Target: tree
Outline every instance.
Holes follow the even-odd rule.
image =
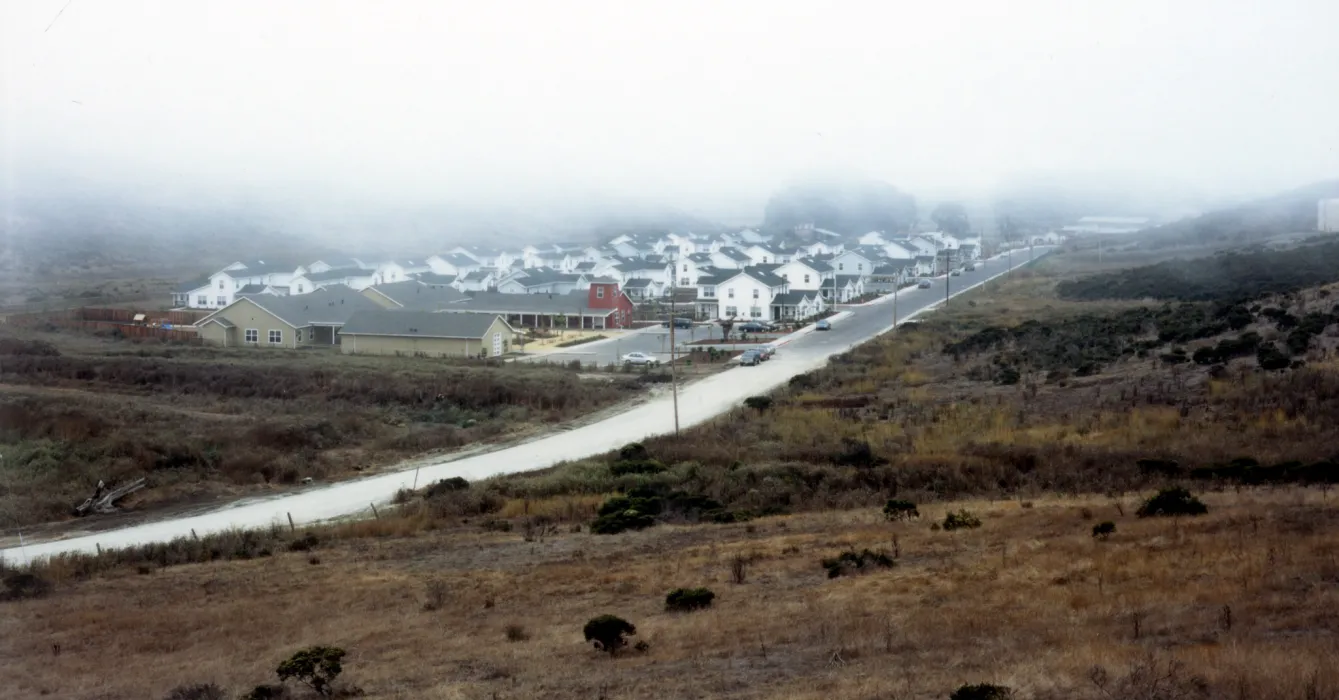
[[[721,326],[723,334],[723,340],[728,340],[731,330],[732,330],[736,320],[734,316],[730,316],[730,317],[718,320],[718,324]]]
[[[883,509],[883,513],[886,519],[891,521],[915,519],[919,519],[920,515],[917,505],[913,502],[904,500],[892,499],[887,501]]]
[[[965,209],[961,204],[954,202],[946,202],[938,205],[932,213],[931,218],[941,231],[956,236],[966,234],[970,229],[970,220]]]
[[[1196,516],[1204,514],[1208,512],[1207,506],[1185,489],[1180,487],[1176,487],[1163,490],[1146,501],[1137,511],[1138,517]]]
[[[594,643],[596,649],[607,652],[612,656],[621,648],[628,645],[626,637],[635,636],[637,630],[633,624],[615,615],[605,614],[589,620],[583,628],[584,640]]]
[[[328,697],[333,695],[333,681],[342,671],[341,661],[346,654],[345,650],[336,647],[314,646],[299,651],[278,666],[277,673],[281,681],[295,679],[309,686],[320,695]]]

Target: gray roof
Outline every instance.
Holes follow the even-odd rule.
[[[810,257],[811,258],[803,258],[793,261],[805,265],[818,272],[827,272],[833,269],[831,265],[827,262]]]
[[[494,272],[490,269],[480,269],[472,271],[461,277],[459,279],[463,281],[482,281]]]
[[[621,263],[615,266],[619,271],[628,272],[640,270],[662,270],[666,267],[668,263],[662,262],[656,262],[645,260],[639,260]]]
[[[351,315],[340,331],[340,335],[366,335],[441,338],[481,339],[497,319],[497,315],[440,313],[425,311],[387,310],[364,310]]]
[[[302,276],[312,282],[320,282],[334,280],[339,280],[373,276],[371,271],[358,268],[351,269],[334,269],[318,273],[309,273]]]
[[[362,265],[358,260],[351,258],[331,258],[328,260],[323,259],[315,261],[311,264],[323,263],[333,269],[362,269]]]
[[[452,303],[467,298],[465,294],[449,286],[430,286],[415,280],[378,285],[370,288],[396,303],[405,309],[416,310],[434,310],[445,304]]]
[[[297,266],[293,264],[268,262],[257,260],[252,261],[241,261],[245,268],[241,270],[228,270],[223,272],[232,276],[256,276],[275,273],[290,273],[294,271]]]
[[[688,259],[696,263],[710,263],[711,259],[711,255],[707,253],[695,253],[689,255]]]
[[[581,275],[564,273],[556,269],[545,267],[528,268],[520,273],[514,281],[528,288],[552,283],[569,282],[574,283],[578,281]]]
[[[207,276],[181,283],[174,288],[174,291],[178,293],[188,293],[209,285],[210,283],[210,278]]]
[[[714,286],[722,283],[728,279],[738,274],[738,271],[732,270],[726,271],[715,271],[711,274],[705,274],[698,277],[696,281],[696,286]]]
[[[445,262],[457,267],[477,267],[480,263],[472,257],[459,253],[454,253],[438,256]]]
[[[227,307],[216,312],[202,321],[210,319],[244,299],[257,305],[292,326],[299,328],[315,324],[324,325],[341,325],[355,312],[365,310],[380,310],[380,306],[358,292],[341,285],[333,285],[308,294],[287,296],[270,296],[266,295],[242,297]]]
[[[596,277],[590,280],[592,284],[616,284],[619,282],[615,279],[610,277],[605,276],[603,277]]]
[[[259,294],[263,294],[268,285],[254,284],[245,285],[238,289],[235,294],[237,296]]]
[[[813,297],[815,293],[811,291],[793,291],[775,295],[770,303],[774,306],[795,306],[801,303],[807,299]]]
[[[632,279],[625,282],[623,286],[626,288],[638,288],[649,287],[651,283],[651,279],[638,278]]]
[[[588,294],[584,290],[563,294],[510,294],[494,292],[480,292],[472,294],[470,298],[444,306],[441,311],[455,313],[530,314],[550,314],[555,315],[580,313],[586,315],[607,316],[616,309],[593,309],[588,306]]]
[[[424,284],[433,285],[448,285],[456,280],[456,276],[436,273],[432,272],[424,272],[422,273],[417,273],[413,275],[414,279]]]
[[[763,266],[751,266],[739,271],[747,274],[758,281],[770,287],[781,286],[788,284],[786,280],[775,274]]]
[[[836,276],[837,286],[842,287],[851,284],[859,282],[862,276],[857,275],[839,275]]]
[[[579,271],[588,272],[593,271],[597,263],[588,261],[584,261],[576,264],[575,268]]]
[[[722,247],[718,252],[737,261],[751,260],[750,256],[749,256],[736,248],[732,247]]]

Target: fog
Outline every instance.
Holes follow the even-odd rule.
[[[1339,173],[1338,2],[1291,0],[1128,1],[1117,3],[1058,1],[902,3],[723,2],[408,2],[256,1],[0,0],[0,49],[3,62],[3,188],[10,193],[113,186],[172,201],[265,202],[301,215],[451,204],[513,211],[573,202],[666,206],[723,218],[758,218],[768,194],[792,179],[816,172],[862,172],[921,197],[986,197],[1021,175],[1077,173],[1106,177],[1164,192],[1260,194]]]

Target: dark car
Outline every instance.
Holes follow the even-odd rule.
[[[921,279],[917,285],[919,289],[929,289],[933,286],[931,280],[927,279]]]
[[[739,361],[741,365],[750,366],[760,364],[764,359],[761,352],[757,350],[751,349],[746,351],[739,356]]]
[[[692,319],[677,317],[673,319],[674,328],[679,329],[690,329],[693,327],[693,323]],[[669,328],[671,321],[666,320],[661,323],[662,327]]]
[[[772,327],[768,324],[760,322],[747,322],[736,326],[735,329],[741,332],[754,333],[766,332],[772,330]]]
[[[820,331],[827,331],[831,330],[831,325],[828,320],[824,319],[819,321],[815,324],[815,330]]]
[[[978,268],[975,264],[970,264],[966,265],[965,270],[969,272],[974,271]]]

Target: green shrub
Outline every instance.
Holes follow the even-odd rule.
[[[621,648],[627,645],[627,637],[636,635],[636,629],[633,624],[615,615],[605,614],[589,620],[583,628],[584,639],[588,642],[592,642],[597,650],[605,651],[612,656]]]
[[[828,578],[836,578],[843,575],[850,575],[875,568],[892,568],[895,564],[892,558],[881,552],[865,549],[859,552],[852,550],[844,551],[836,557],[822,560],[821,565],[827,572]]]
[[[969,511],[965,510],[959,510],[961,511],[948,513],[943,521],[942,528],[947,531],[951,531],[959,529],[973,529],[981,527],[982,523],[979,518]]]
[[[995,378],[996,383],[1003,385],[1016,385],[1021,379],[1021,373],[1015,367],[1008,365],[1003,365],[997,372]]]
[[[640,461],[650,459],[650,454],[646,447],[641,443],[630,443],[619,449],[619,460],[624,461]]]
[[[687,612],[706,608],[711,606],[715,596],[714,592],[706,588],[694,588],[690,589],[680,588],[669,593],[666,598],[665,607],[666,611]]]
[[[749,408],[756,410],[760,414],[766,412],[773,404],[773,399],[769,396],[750,396],[744,400],[744,405]]]
[[[227,696],[223,689],[212,683],[205,683],[177,686],[166,696],[165,700],[226,700]]]
[[[612,476],[622,476],[630,474],[652,474],[664,472],[667,468],[664,464],[657,460],[651,459],[643,460],[620,460],[610,465],[610,472]]]
[[[468,481],[461,477],[457,476],[435,482],[427,487],[424,494],[424,499],[431,499],[451,492],[469,489],[470,485]]]
[[[1263,370],[1270,371],[1274,371],[1286,369],[1290,366],[1291,362],[1289,357],[1277,349],[1277,347],[1271,343],[1262,346],[1258,349],[1256,354],[1258,366]]]
[[[887,520],[894,521],[913,519],[918,519],[920,514],[915,503],[905,500],[889,499],[885,505],[882,512]]]
[[[1009,687],[991,684],[976,684],[974,685],[963,685],[950,695],[950,700],[1009,700],[1015,696]]]
[[[1105,540],[1116,531],[1116,526],[1114,522],[1108,521],[1094,525],[1092,529],[1092,537],[1096,539]]]
[[[1194,516],[1208,513],[1207,506],[1183,488],[1177,487],[1163,490],[1146,501],[1137,511],[1138,517]]]
[[[36,574],[23,572],[14,572],[5,576],[3,580],[4,591],[0,596],[0,600],[19,600],[45,597],[50,591],[51,587],[50,583]]]
[[[345,650],[336,647],[314,646],[299,651],[278,666],[277,673],[281,682],[292,679],[297,680],[309,686],[319,695],[328,697],[334,694],[333,682],[342,673],[342,660],[346,654]]]
[[[658,497],[634,497],[621,496],[608,499],[599,509],[597,519],[590,525],[591,534],[615,534],[630,530],[644,529],[655,524],[654,516],[663,510],[663,500]]]

